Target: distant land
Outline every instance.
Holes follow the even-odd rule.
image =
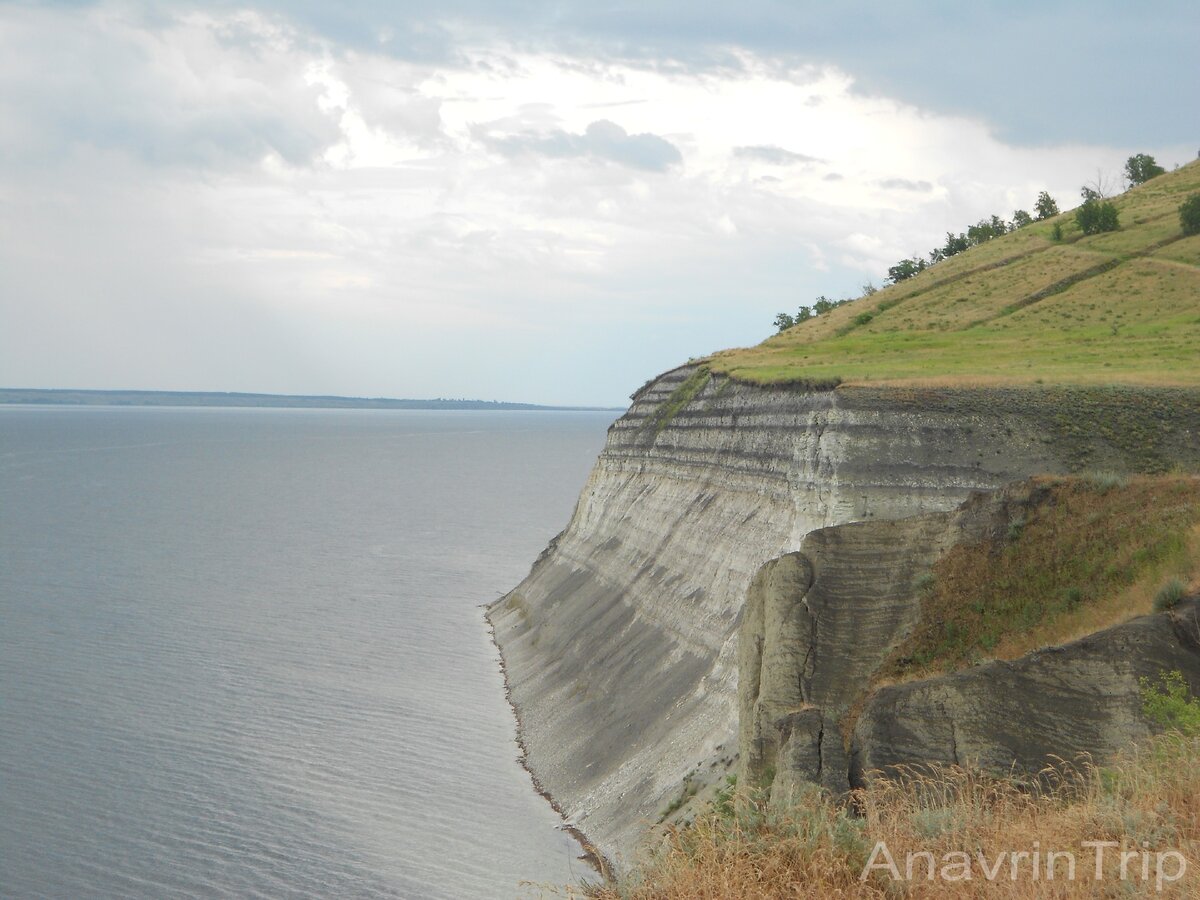
[[[433,410],[578,411],[624,411],[618,407],[554,406],[512,402],[457,399],[405,399],[225,392],[189,392],[122,390],[26,389],[0,389],[0,404],[119,406],[162,406],[384,409]]]

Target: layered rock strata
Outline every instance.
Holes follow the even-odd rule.
[[[607,855],[627,860],[648,822],[656,821],[690,771],[734,756],[737,746],[737,632],[747,587],[764,562],[799,548],[806,534],[848,522],[896,519],[954,508],[974,491],[989,490],[1032,473],[1067,471],[1086,464],[1114,468],[1160,467],[1195,452],[1193,425],[1200,420],[1200,405],[1157,395],[1153,403],[1107,394],[1065,400],[1050,392],[763,388],[710,376],[702,366],[684,366],[655,379],[635,395],[629,412],[614,424],[567,528],[543,552],[524,581],[489,609],[531,771],[569,817]],[[1089,416],[1088,403],[1118,405],[1146,438],[1128,442],[1128,429],[1107,433],[1108,416]],[[840,691],[837,667],[811,673],[812,691]],[[856,575],[864,592],[878,591],[874,575]],[[856,639],[846,636],[848,652],[857,652]],[[1161,408],[1171,427],[1157,427]]]

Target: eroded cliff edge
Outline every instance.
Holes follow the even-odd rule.
[[[1194,465],[1200,410],[1194,395],[1172,391],[815,389],[811,386],[761,388],[714,376],[694,364],[668,372],[638,392],[628,413],[615,423],[568,526],[538,559],[528,577],[490,609],[531,771],[569,817],[610,857],[627,860],[649,822],[656,821],[688,772],[734,756],[737,748],[737,632],[747,587],[763,563],[799,548],[806,535],[820,528],[858,521],[891,520],[953,509],[975,491],[987,491],[1034,473],[1057,473],[1088,467],[1128,470],[1163,468],[1182,460]]]
[[[767,562],[751,582],[739,637],[740,698],[739,775],[743,784],[764,789],[779,803],[815,782],[837,795],[862,784],[871,772],[931,763],[1035,773],[1057,756],[1066,759],[1085,752],[1100,762],[1151,732],[1142,710],[1141,680],[1178,670],[1195,690],[1200,689],[1200,623],[1196,601],[1183,602],[1170,611],[1127,619],[1072,641],[1007,659],[980,659],[960,670],[891,684],[909,637],[931,612],[925,605],[930,577],[950,551],[970,546],[992,555],[999,569],[1010,559],[1015,525],[1045,513],[1061,499],[1047,478],[1012,484],[990,495],[976,494],[951,512],[924,514],[893,522],[861,522],[817,530],[805,538],[799,550]],[[1189,506],[1197,493],[1193,487],[1183,494]]]

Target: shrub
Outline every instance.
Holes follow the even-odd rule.
[[[1191,235],[1200,234],[1200,193],[1189,196],[1182,204],[1179,209],[1181,225],[1184,235]]]
[[[874,317],[873,313],[869,312],[865,312],[857,315],[853,321],[856,326],[862,326],[868,324]]]
[[[1085,235],[1091,235],[1119,230],[1119,219],[1116,207],[1110,202],[1101,200],[1094,197],[1085,201],[1076,211],[1075,216],[1076,222]]]
[[[1160,612],[1172,609],[1182,600],[1186,591],[1186,587],[1180,578],[1171,578],[1160,587],[1155,596],[1153,606],[1156,611]]]
[[[1086,483],[1102,494],[1112,490],[1124,488],[1128,485],[1128,478],[1122,474],[1111,472],[1090,472],[1085,477]]]
[[[1200,700],[1192,696],[1189,686],[1179,670],[1160,673],[1157,685],[1144,677],[1139,680],[1143,711],[1147,717],[1163,728],[1177,730],[1186,735],[1200,735]]]
[[[1051,237],[1053,241],[1058,242],[1062,241],[1063,237],[1063,230],[1061,222],[1055,222],[1051,231]]]

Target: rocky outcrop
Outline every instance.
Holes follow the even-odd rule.
[[[626,858],[649,823],[678,795],[682,778],[697,768],[734,757],[738,742],[737,633],[747,588],[762,564],[798,548],[809,533],[842,523],[893,520],[956,507],[974,491],[989,490],[1032,473],[1067,471],[1082,464],[1118,467],[1160,466],[1196,453],[1192,422],[1200,422],[1200,404],[1152,405],[1105,395],[1094,402],[1124,404],[1143,437],[1126,447],[1126,429],[1108,435],[1083,398],[1066,402],[1046,392],[761,388],[711,376],[701,367],[687,366],[667,373],[638,392],[628,413],[615,423],[568,526],[537,560],[528,578],[489,609],[531,771],[574,823],[608,855]],[[865,596],[884,596],[888,577],[896,583],[894,611],[857,620],[881,636],[868,640],[843,629],[856,620],[855,607],[819,599],[837,581],[825,557],[853,550],[828,534],[826,550],[810,540],[806,554],[813,569],[812,620],[778,621],[779,633],[841,635],[844,661],[805,666],[804,691],[769,701],[793,717],[786,750],[798,761],[817,753],[820,773],[846,769],[831,762],[835,729],[804,706],[848,694],[843,674],[870,665],[869,653],[910,616],[898,598],[919,564],[886,557],[887,543],[854,549],[875,568],[843,573],[837,596],[849,596],[856,578]],[[804,582],[803,565],[779,564],[775,578]],[[1158,430],[1153,412],[1171,409],[1171,428]],[[936,550],[938,535],[914,536]]]
[[[858,523],[817,529],[802,540],[801,550],[766,563],[750,585],[739,636],[740,776],[743,784],[769,788],[777,799],[804,783],[817,782],[836,792],[849,788],[843,723],[852,706],[861,701],[873,677],[922,615],[919,585],[935,561],[954,544],[1004,533],[1011,522],[1022,520],[1037,491],[1020,483],[989,497],[978,493],[954,511],[919,515],[901,520]]]
[[[943,763],[1010,771],[1013,767],[1036,772],[1053,756],[1068,758],[1085,751],[1100,760],[1148,734],[1139,691],[1139,679],[1179,669],[1200,692],[1200,625],[1195,602],[1168,613],[1138,618],[1064,646],[1045,649],[1014,661],[991,661],[954,674],[872,689],[872,682],[922,616],[921,582],[940,557],[958,544],[1001,544],[1011,524],[1025,521],[1033,506],[1048,501],[1048,486],[1018,482],[990,495],[977,494],[953,511],[921,515],[899,521],[858,523],[821,529],[805,537],[800,550],[765,563],[750,585],[739,637],[740,698],[739,763],[741,783],[768,789],[774,801],[782,801],[807,784],[818,783],[838,794],[861,784],[870,772],[900,765]]]
[[[870,773],[894,766],[929,762],[1035,773],[1054,757],[1069,759],[1084,752],[1099,762],[1150,733],[1142,709],[1140,678],[1155,680],[1162,672],[1181,671],[1194,693],[1200,696],[1200,605],[1193,601],[1167,613],[1140,617],[1062,646],[1049,648],[1010,662],[995,661],[949,676],[882,688],[872,696],[855,728],[849,781],[858,784]]]

